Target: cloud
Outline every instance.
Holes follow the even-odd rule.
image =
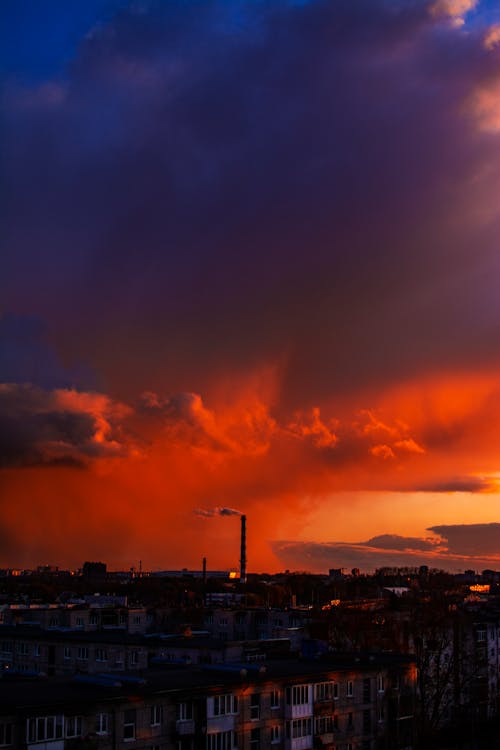
[[[498,487],[498,483],[497,478],[468,476],[470,477],[454,477],[421,484],[416,484],[413,489],[416,491],[436,493],[452,493],[456,492],[465,493],[469,493],[494,492]]]
[[[468,100],[468,108],[472,115],[477,119],[480,130],[493,134],[500,132],[500,75],[479,84]]]
[[[2,473],[12,534],[36,499],[46,516],[65,511],[86,539],[98,529],[99,504],[122,519],[127,551],[145,546],[162,558],[168,528],[168,555],[188,555],[193,509],[214,502],[258,511],[261,528],[288,538],[316,503],[327,502],[341,512],[340,491],[434,489],[486,492],[498,467],[497,435],[500,427],[498,254],[500,167],[496,105],[499,69],[493,33],[482,26],[479,13],[463,34],[455,28],[475,6],[475,2],[357,0],[260,3],[211,1],[194,6],[190,3],[148,3],[121,7],[80,43],[61,77],[32,84],[8,75],[1,100],[4,149],[3,171],[10,197],[3,205],[1,297],[8,309],[27,311],[32,323],[1,319],[0,363],[17,399],[4,416],[10,435],[6,464],[20,469]],[[190,553],[194,558],[202,542],[223,558],[219,535],[231,524],[196,524],[202,528]],[[51,551],[33,528],[24,548]],[[105,459],[134,453],[139,443],[141,463]],[[263,533],[255,542],[261,559],[270,560]],[[72,363],[87,362],[97,383]],[[71,472],[70,463],[87,466],[87,472]],[[125,415],[119,404],[133,404]]]
[[[320,407],[312,407],[310,414],[305,414],[299,413],[294,416],[294,420],[288,424],[287,429],[294,437],[310,439],[318,448],[333,448],[338,442],[338,438],[334,431],[338,426],[338,420],[330,419],[327,425],[321,418]]]
[[[476,555],[478,556],[493,555],[500,555],[500,523],[481,523],[477,524],[436,525],[427,529],[443,537],[450,553],[451,554]]]
[[[450,20],[453,25],[459,27],[465,23],[464,16],[478,5],[478,0],[434,0],[429,6],[429,11],[432,16],[436,18],[445,18]]]
[[[483,43],[486,50],[492,50],[497,47],[500,42],[500,24],[494,24],[488,28],[484,36]]]
[[[274,552],[285,566],[323,572],[333,567],[358,567],[366,571],[371,571],[378,567],[401,567],[405,566],[416,567],[425,564],[435,568],[451,571],[463,570],[465,566],[477,569],[488,567],[498,568],[500,561],[500,547],[498,532],[500,524],[467,524],[452,526],[433,526],[428,529],[442,538],[430,538],[406,537],[393,534],[384,534],[373,537],[365,542],[352,542],[276,541],[272,543]]]
[[[414,537],[408,537],[392,534],[383,534],[371,538],[365,542],[359,544],[379,549],[400,550],[417,550],[430,551],[436,549],[437,543],[435,539],[425,539]]]
[[[67,389],[46,390],[29,384],[0,383],[0,433],[3,437],[0,453],[1,457],[0,464],[2,468],[43,465],[78,466],[83,465],[93,458],[123,456],[129,454],[129,448],[124,441],[121,428],[122,421],[130,412],[129,408],[101,394],[80,392]]]
[[[59,89],[53,80],[26,91],[13,77],[3,98],[7,181],[10,187],[9,218],[5,233],[4,290],[7,305],[39,311],[57,326],[55,337],[68,357],[78,352],[131,400],[139,390],[206,393],[227,373],[240,374],[282,358],[286,363],[281,398],[291,413],[306,412],[332,396],[390,383],[414,373],[490,360],[496,353],[490,331],[498,304],[491,279],[496,277],[495,233],[480,236],[486,196],[497,195],[496,150],[469,128],[463,105],[475,93],[480,122],[495,123],[482,91],[495,63],[480,56],[482,34],[458,35],[446,27],[435,33],[436,17],[460,18],[475,5],[471,0],[433,2],[431,16],[425,3],[361,1],[361,3],[238,3],[208,2],[194,14],[189,3],[149,4],[141,14],[127,6],[82,41]],[[479,296],[470,279],[485,278]],[[490,197],[492,220],[499,214]]]

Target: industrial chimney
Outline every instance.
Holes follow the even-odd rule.
[[[240,583],[246,583],[246,516],[241,514],[241,540],[240,563]]]

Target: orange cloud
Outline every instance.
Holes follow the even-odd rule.
[[[494,49],[500,42],[500,24],[494,24],[489,28],[484,36],[483,43],[485,49],[490,50]]]
[[[278,408],[279,394],[254,393],[234,382],[231,397],[206,404],[199,394],[188,393],[165,397],[148,393],[136,410],[105,395],[61,389],[49,392],[26,387],[4,388],[2,392],[20,399],[24,406],[11,414],[33,414],[37,431],[30,445],[46,458],[37,462],[46,468],[27,468],[13,461],[9,470],[0,472],[3,502],[1,509],[4,531],[13,544],[4,548],[5,556],[17,555],[24,564],[50,558],[79,564],[89,553],[113,561],[149,556],[151,567],[173,567],[181,560],[194,565],[202,549],[210,551],[213,567],[238,564],[237,531],[231,519],[203,522],[192,515],[195,508],[229,507],[249,514],[249,551],[256,567],[273,569],[279,564],[268,542],[274,538],[290,538],[299,533],[312,510],[327,502],[331,504],[332,529],[342,527],[340,491],[464,492],[492,492],[498,485],[498,435],[500,431],[500,391],[497,372],[432,376],[392,387],[372,399],[370,408],[348,410],[346,404],[340,417],[327,403],[289,415]],[[62,455],[78,457],[85,470],[57,465],[47,459]],[[119,537],[109,545],[101,524],[111,529],[119,526]],[[51,534],[40,533],[39,519]],[[426,517],[423,525],[441,521]],[[23,465],[37,466],[36,460]]]
[[[484,132],[495,134],[500,132],[500,78],[495,77],[478,85],[469,98],[467,104],[467,108],[470,113],[477,121],[479,129]]]
[[[458,27],[464,25],[464,16],[476,7],[478,0],[434,0],[429,6],[429,11],[432,17],[440,19],[441,18],[448,19],[453,25]]]

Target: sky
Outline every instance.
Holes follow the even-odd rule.
[[[85,2],[4,0],[0,9],[1,224],[0,325],[0,566],[81,565],[86,560],[103,560],[112,568],[142,565],[144,569],[199,568],[204,555],[209,569],[238,567],[239,518],[213,510],[227,507],[247,515],[248,571],[304,570],[425,564],[448,570],[500,568],[500,252],[500,8],[487,0],[91,0]]]

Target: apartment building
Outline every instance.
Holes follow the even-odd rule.
[[[89,632],[74,630],[44,630],[38,627],[22,626],[12,627],[0,626],[0,669],[4,672],[35,673],[43,673],[48,676],[69,675],[79,672],[85,673],[138,671],[147,668],[149,652],[147,643],[142,635],[130,635],[116,631]]]
[[[24,605],[14,604],[4,605],[0,610],[0,624],[10,626],[24,625],[37,626],[45,630],[57,628],[65,628],[76,629],[86,632],[94,632],[100,630],[113,630],[118,629],[130,634],[146,633],[152,622],[152,618],[145,607],[131,607],[119,602],[111,602],[103,603],[98,600],[94,602],[61,604],[34,604]],[[103,597],[104,601],[112,597]]]
[[[311,610],[292,609],[288,610],[261,608],[219,608],[215,607],[207,610],[204,616],[204,627],[212,636],[221,640],[263,640],[272,638],[293,636],[292,631],[302,629],[311,619]]]
[[[83,675],[72,680],[50,679],[39,681],[0,680],[0,746],[8,750],[182,750],[307,750],[318,746],[332,750],[407,750],[413,749],[413,709],[415,693],[415,669],[411,660],[403,657],[339,658],[335,661],[307,662],[298,660],[257,665],[230,665],[147,671],[140,678],[127,675],[118,680]]]

